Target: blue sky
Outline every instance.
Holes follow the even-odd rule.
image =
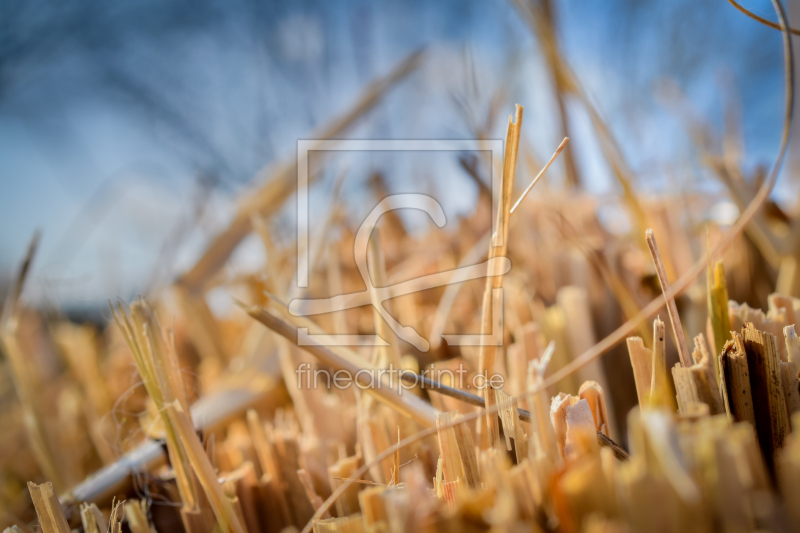
[[[541,160],[547,158],[559,141],[549,78],[536,42],[510,3],[498,0],[379,2],[136,1],[119,4],[81,0],[69,3],[9,1],[0,6],[0,272],[9,275],[35,228],[43,230],[42,246],[33,274],[32,295],[64,305],[91,304],[143,291],[174,229],[191,217],[199,176],[213,177],[215,185],[202,219],[182,238],[171,267],[157,277],[162,283],[192,262],[208,239],[230,218],[236,198],[261,166],[293,153],[296,142],[352,103],[363,85],[420,46],[429,51],[423,69],[397,88],[350,137],[357,138],[467,138],[471,136],[452,95],[466,96],[482,111],[499,86],[508,91],[493,136],[502,139],[504,118],[517,102],[526,106],[523,134]],[[563,1],[555,3],[558,36],[563,52],[619,140],[640,190],[653,194],[679,190],[714,189],[683,124],[656,94],[669,82],[681,89],[698,115],[718,129],[722,123],[722,93],[732,90],[741,101],[747,169],[772,162],[778,141],[783,104],[781,35],[742,16],[723,1]],[[355,213],[366,196],[363,187],[370,169],[384,169],[394,191],[432,188],[441,192],[448,216],[470,209],[477,193],[453,157],[385,159],[355,159],[344,189]],[[617,193],[581,107],[571,103],[572,147],[587,190],[600,194]],[[798,190],[785,175],[776,194],[780,201],[792,206]],[[745,2],[746,7],[774,19],[768,0]],[[252,244],[239,254],[241,260],[257,264],[259,251]],[[322,204],[327,184],[311,198]],[[559,183],[560,166],[554,167],[553,182]]]

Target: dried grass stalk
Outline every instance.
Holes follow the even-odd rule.
[[[139,299],[132,304],[129,315],[120,302],[116,309],[112,306],[112,314],[125,339],[146,389],[163,423],[170,462],[175,473],[177,484],[184,509],[197,510],[199,502],[187,455],[165,410],[166,405],[177,400],[183,410],[189,410],[174,351],[165,340],[154,313],[145,300]]]
[[[502,184],[500,203],[497,208],[496,230],[492,237],[489,252],[489,260],[505,256],[508,243],[508,230],[510,218],[510,210],[516,169],[516,165],[523,114],[523,107],[517,104],[515,117],[509,117],[503,163]],[[489,272],[483,297],[481,321],[481,335],[487,336],[492,334],[492,328],[495,321],[492,316],[493,293],[495,289],[503,289],[503,275],[499,272]],[[487,447],[494,448],[499,441],[499,426],[496,414],[489,414],[479,425],[479,445],[482,449]],[[479,350],[479,372],[487,381],[494,368],[496,353],[496,345],[488,343],[482,343]],[[487,408],[493,407],[495,400],[494,392],[489,386],[484,386],[483,393]]]
[[[70,529],[58,500],[54,492],[53,484],[49,482],[39,485],[29,482],[28,487],[39,521],[43,533],[71,533]]]
[[[174,401],[164,407],[172,426],[184,447],[188,461],[207,497],[222,532],[246,533],[231,503],[225,496],[207,454],[201,443],[187,414],[178,402]]]

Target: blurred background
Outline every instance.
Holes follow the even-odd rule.
[[[785,80],[781,33],[745,17],[725,1],[497,0],[340,2],[206,1],[54,2],[7,0],[0,2],[0,296],[5,302],[0,324],[0,524],[35,520],[26,483],[49,481],[63,494],[143,445],[157,448],[159,407],[142,385],[121,305],[115,325],[107,302],[149,298],[132,305],[135,331],[169,331],[170,352],[198,415],[221,471],[233,472],[255,448],[242,413],[249,404],[295,442],[315,442],[347,458],[372,437],[356,432],[357,396],[298,388],[293,368],[319,363],[234,307],[232,296],[253,305],[280,307],[279,299],[326,297],[365,290],[352,254],[354,234],[369,211],[389,193],[428,193],[442,205],[448,223],[439,231],[425,213],[406,211],[383,216],[369,264],[386,285],[484,260],[492,224],[489,162],[479,154],[466,152],[315,152],[309,162],[316,181],[309,187],[311,276],[308,290],[295,287],[297,240],[296,169],[298,141],[321,139],[504,140],[516,103],[524,106],[514,200],[568,135],[570,142],[510,224],[502,341],[493,370],[508,378],[507,394],[520,395],[534,384],[532,370],[552,341],[557,350],[541,379],[571,364],[662,293],[643,234],[653,227],[672,283],[726,233],[774,166],[784,120]],[[720,278],[707,286],[703,275],[676,299],[688,340],[706,333],[711,353],[719,353],[729,333],[709,315],[728,301],[734,329],[745,320],[789,324],[800,311],[800,142],[795,134],[771,198],[720,258]],[[463,365],[475,374],[483,363],[479,347],[442,343],[442,334],[477,334],[488,320],[482,313],[486,282],[481,279],[393,298],[395,318],[430,341],[430,351],[397,340],[390,355],[415,370]],[[597,381],[607,394],[610,437],[627,447],[627,415],[638,402],[628,347],[620,341],[603,356],[541,394],[577,393],[586,381]],[[367,305],[314,318],[324,331],[374,335],[384,325]],[[130,492],[105,490],[106,499],[163,490],[175,481],[150,464]],[[42,236],[20,300],[11,290],[32,236]],[[422,396],[441,411],[477,409],[434,393]],[[428,480],[436,476],[436,439],[420,457]],[[768,0],[747,0],[743,6],[771,20],[776,17]],[[362,345],[353,352],[370,362],[391,352]],[[331,493],[326,460],[317,464],[323,496]],[[670,332],[665,351],[669,369],[679,360]],[[652,346],[651,317],[634,331]],[[800,29],[800,1],[787,4],[794,27]],[[173,491],[163,507],[180,504]]]
[[[423,62],[341,138],[435,139],[504,138],[506,118],[516,102],[526,106],[522,140],[533,156],[545,162],[566,132],[570,135],[571,157],[558,160],[546,179],[550,188],[581,188],[601,197],[617,198],[622,191],[603,155],[586,106],[573,96],[560,94],[548,63],[548,52],[526,18],[526,4],[496,0],[340,2],[207,1],[63,2],[5,0],[0,7],[0,274],[6,286],[34,230],[41,230],[44,238],[25,293],[30,302],[55,306],[78,316],[99,316],[108,299],[129,298],[167,284],[197,259],[210,238],[225,226],[261,168],[295,156],[297,142],[354,104],[364,86],[416,50],[425,50]],[[742,144],[736,151],[743,172],[754,173],[773,162],[780,133],[783,81],[780,33],[747,19],[723,1],[543,1],[558,50],[617,141],[639,195],[724,190],[706,163],[705,151],[724,141]],[[382,172],[389,192],[432,189],[450,217],[474,211],[479,189],[456,156],[387,158],[361,153],[340,164],[350,169],[341,194],[354,220],[365,215],[364,192],[373,172]],[[778,205],[791,209],[797,197],[797,180],[791,176],[799,153],[794,150],[773,195]],[[264,259],[258,240],[251,235],[228,264],[228,270],[257,267]],[[626,215],[613,209],[599,218],[610,232],[629,230]],[[721,196],[719,205],[703,214],[720,222],[736,217],[736,206]],[[326,172],[311,201],[321,203],[330,192],[336,169]],[[748,0],[744,6],[771,19],[773,10],[767,0]],[[292,205],[289,201],[282,238],[293,238]],[[787,3],[795,22],[800,20],[800,4]]]

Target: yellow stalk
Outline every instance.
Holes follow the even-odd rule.
[[[175,360],[174,350],[167,351],[160,329],[154,314],[145,300],[140,299],[133,304],[129,315],[120,303],[117,309],[112,308],[112,315],[120,328],[132,354],[137,368],[147,391],[161,417],[164,426],[167,446],[171,464],[175,472],[176,480],[184,508],[195,509],[198,501],[194,484],[190,476],[188,459],[164,409],[166,404],[176,400],[186,406],[186,397],[181,383],[177,382],[176,372],[177,362],[165,363],[164,358],[168,353]]]

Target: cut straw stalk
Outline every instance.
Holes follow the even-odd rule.
[[[668,382],[666,360],[665,326],[658,316],[654,321],[653,335],[654,341],[652,355],[652,360],[649,398],[651,407],[662,407],[674,410],[674,402]]]
[[[563,149],[569,138],[564,139],[548,162],[526,189],[513,207],[509,208],[513,191],[523,114],[523,107],[517,104],[515,121],[509,116],[502,180],[502,192],[497,214],[496,233],[492,235],[489,252],[489,260],[506,256],[510,216],[523,199],[527,195]],[[483,298],[481,322],[481,335],[491,335],[492,324],[496,322],[491,315],[493,293],[495,289],[503,289],[503,275],[495,271],[487,280]],[[499,427],[497,417],[489,413],[484,421],[487,429],[486,441],[481,433],[481,423],[479,423],[479,445],[482,449],[485,445],[494,448],[499,438]],[[481,344],[479,352],[479,372],[487,379],[490,371],[494,368],[494,363],[496,356],[496,345]],[[495,397],[490,387],[486,387],[484,391],[486,406],[491,407],[494,403]],[[496,333],[502,335],[502,331]]]
[[[185,450],[189,462],[210,504],[222,532],[246,533],[231,502],[224,494],[207,454],[196,433],[187,413],[183,409],[179,402],[175,401],[165,406],[165,410]]]
[[[680,413],[688,415],[697,408],[697,404],[703,404],[708,406],[708,415],[714,415],[723,413],[724,409],[718,387],[715,368],[706,344],[704,336],[700,334],[694,338],[695,346],[692,356],[696,364],[690,367],[681,367],[678,363],[672,368],[673,380],[675,384],[676,394]]]
[[[124,506],[123,508],[124,501],[116,501],[116,503],[112,503],[112,507],[107,528],[107,533],[122,533],[122,522],[124,515]],[[103,533],[102,531],[97,533]]]
[[[722,261],[718,261],[713,268],[709,267],[707,274],[708,306],[708,313],[713,336],[710,340],[713,344],[713,350],[715,354],[719,354],[722,350],[726,343],[731,337],[730,333],[731,329],[728,306],[728,294],[725,277],[724,267]],[[718,358],[714,357],[714,366],[718,373],[719,366]]]
[[[774,336],[767,332],[757,330],[752,323],[746,322],[740,332],[732,332],[733,339],[727,342],[720,356],[720,386],[726,411],[733,420],[750,422],[756,430],[763,454],[771,473],[775,474],[776,455],[785,443],[789,430],[789,422],[781,373],[781,367]]]
[[[117,308],[111,307],[112,314],[125,339],[148,394],[155,406],[164,426],[168,452],[175,475],[178,488],[184,508],[188,510],[197,510],[198,498],[186,453],[164,408],[167,404],[178,400],[184,409],[188,409],[186,397],[177,364],[177,359],[173,351],[168,349],[162,333],[154,314],[145,300],[139,299],[132,304],[129,315],[120,303]]]
[[[515,117],[509,116],[503,165],[502,188],[494,233],[490,243],[489,256],[490,260],[506,255],[510,214],[509,210],[513,188],[523,113],[523,107],[517,104]],[[487,278],[482,304],[481,331],[482,336],[492,335],[492,326],[496,321],[492,316],[493,293],[495,289],[503,289],[503,275],[492,275]],[[496,414],[488,414],[484,420],[485,428],[479,423],[478,447],[483,448],[494,448],[499,440],[499,426]],[[497,346],[481,344],[479,352],[479,372],[486,381],[494,367]],[[490,388],[486,387],[484,392],[487,408],[494,404],[495,397]]]
[[[661,255],[652,229],[646,230],[646,241],[666,300],[668,313],[673,329],[676,344],[682,366],[688,368],[692,363],[688,349],[680,319],[675,302],[673,293],[668,280]]]
[[[84,533],[104,533],[108,528],[108,526],[104,516],[98,507],[94,503],[88,504],[84,503],[81,507],[80,512],[82,525],[84,529]]]
[[[282,473],[271,444],[268,438],[263,424],[257,412],[253,409],[248,409],[246,416],[248,426],[255,451],[264,476],[262,479],[268,479],[279,487],[283,485]],[[277,490],[275,495],[278,511],[281,516],[274,519],[283,524],[290,524],[291,520],[285,493],[281,490]]]
[[[310,338],[305,338],[308,344],[298,345],[298,327],[308,327],[311,334],[318,334],[321,330],[309,321],[298,318],[294,324],[288,322],[270,310],[257,306],[241,306],[253,318],[326,364],[337,370],[345,370],[358,381],[358,386],[364,388],[365,392],[393,408],[403,415],[413,419],[426,427],[434,427],[438,410],[413,394],[402,394],[399,388],[390,386],[386,374],[380,375],[384,382],[381,387],[368,387],[371,378],[361,371],[374,370],[369,364],[352,351],[344,347],[330,347],[322,345]],[[278,302],[273,299],[273,305],[280,306]],[[288,316],[288,309],[284,309],[284,316]]]
[[[39,485],[29,482],[28,487],[39,521],[43,533],[70,533],[70,529],[58,500],[55,495],[52,483],[49,482]]]

